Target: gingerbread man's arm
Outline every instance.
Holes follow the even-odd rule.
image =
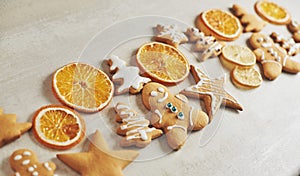
[[[283,70],[286,72],[291,73],[297,74],[296,73],[300,72],[300,63],[293,60],[289,58],[287,58],[283,66]]]

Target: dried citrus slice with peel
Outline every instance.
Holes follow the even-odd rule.
[[[196,20],[196,24],[197,28],[198,28],[207,35],[211,35],[215,37],[217,40],[232,41],[236,39],[241,35],[242,31],[242,26],[238,18],[228,12],[222,10],[216,9],[212,9],[203,12],[198,16]]]
[[[234,84],[238,87],[244,89],[250,89],[255,88],[260,86],[262,82],[262,77],[260,73],[253,67],[247,68],[238,66],[234,68],[231,73],[231,79]]]
[[[85,134],[85,123],[82,117],[78,113],[73,110],[60,105],[47,105],[49,106],[44,106],[37,110],[32,120],[33,124],[33,133],[36,139],[42,144],[48,147],[55,149],[63,150],[68,149],[74,146],[80,142],[84,138]]]
[[[260,17],[265,20],[273,24],[284,25],[289,23],[291,19],[291,17],[287,10],[284,8],[273,2],[270,2],[266,0],[260,0],[262,1],[257,1],[255,5],[255,10]]]
[[[179,50],[172,46],[165,44],[157,42],[148,43],[141,46],[138,51],[136,57],[137,63],[140,69],[144,75],[149,76],[153,80],[159,82],[163,84],[170,85],[183,81],[187,77],[189,73],[189,64],[187,60],[183,54]]]
[[[236,66],[251,67],[255,65],[256,61],[256,57],[254,53],[247,47],[236,45],[227,45],[222,48],[222,54],[220,55],[220,59],[223,65],[230,70],[231,70]]]
[[[112,98],[114,90],[113,84],[107,75],[102,71],[90,65],[82,63],[73,63],[66,65],[56,71],[53,76],[52,85],[53,90],[56,96],[60,101],[68,106],[84,112],[94,112],[99,111],[108,105]]]

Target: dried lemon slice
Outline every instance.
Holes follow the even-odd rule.
[[[247,68],[238,66],[234,68],[231,73],[231,79],[232,81],[237,87],[245,89],[250,89],[255,88],[260,86],[262,82],[262,77],[260,73],[253,67]]]
[[[211,9],[213,10],[208,10],[203,12],[198,16],[196,20],[196,24],[197,28],[198,28],[207,35],[211,35],[215,37],[216,39],[221,40],[228,41],[232,41],[236,39],[241,35],[242,31],[242,26],[240,22],[236,17],[229,13],[225,11],[217,9]]]
[[[168,85],[177,83],[183,81],[187,77],[189,73],[189,69],[190,65],[185,57],[179,50],[172,46],[165,44],[157,42],[147,43],[140,47],[137,53],[136,57],[137,63],[141,71],[144,72],[143,74],[150,77],[152,80]]]
[[[220,59],[223,65],[230,70],[232,70],[235,66],[252,67],[256,62],[256,57],[254,53],[247,47],[236,45],[226,45],[222,50],[222,54],[220,55]]]
[[[36,139],[42,144],[46,146],[51,148],[63,150],[68,149],[74,146],[80,142],[84,138],[85,134],[85,124],[83,118],[77,113],[73,110],[60,105],[48,105],[50,106],[45,106],[37,110],[33,118],[33,133]]]
[[[255,3],[255,10],[260,17],[265,20],[273,24],[284,25],[289,23],[291,19],[291,17],[287,10],[284,8],[273,2],[270,2],[266,0],[262,0]]]

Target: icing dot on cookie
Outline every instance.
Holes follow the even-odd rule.
[[[22,163],[22,165],[27,165],[31,162],[30,161],[28,158],[26,161],[25,159]]]
[[[38,176],[40,174],[36,171],[32,173],[32,176]]]
[[[34,167],[29,167],[28,170],[29,172],[33,172],[34,171]]]
[[[154,91],[153,91],[149,94],[153,97],[156,97],[158,94],[158,92]]]
[[[17,172],[16,171],[15,176],[21,176],[19,172]]]
[[[25,156],[31,156],[31,152],[27,151],[26,151],[22,154]]]
[[[21,155],[17,155],[14,157],[14,161],[15,159],[16,161],[22,159],[22,156]]]
[[[159,87],[158,90],[159,92],[164,93],[165,92],[164,89],[165,88]]]

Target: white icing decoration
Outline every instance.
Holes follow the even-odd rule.
[[[20,155],[16,155],[14,158],[15,161],[22,159],[22,156]]]
[[[198,71],[196,71],[198,76],[199,76],[200,80],[197,84],[189,87],[185,89],[186,91],[198,93],[209,95],[211,98],[211,109],[212,115],[214,115],[222,104],[222,100],[225,96],[225,94],[221,92],[225,92],[223,88],[216,84],[214,84],[214,81],[209,79],[205,78],[203,74]],[[207,91],[200,91],[199,88],[204,84],[211,84],[210,86],[215,90],[220,92],[208,92],[212,90],[204,87],[201,88],[204,90],[209,90]]]
[[[25,156],[31,156],[31,152],[27,151],[26,151],[22,154]]]
[[[122,113],[126,113],[130,114],[129,115],[127,118],[123,118],[122,120],[123,124],[120,127],[121,131],[122,130],[132,129],[126,132],[126,140],[139,139],[144,140],[148,140],[147,132],[148,133],[153,131],[157,128],[148,128],[149,122],[148,120],[141,116],[137,116],[137,115],[133,113],[133,114],[128,113],[128,112],[132,112],[132,110],[127,106],[122,104],[118,104],[117,107],[115,108],[121,111],[116,112],[120,114]],[[119,106],[123,107],[122,108],[118,107]]]
[[[159,86],[157,90],[162,93],[166,92],[165,91],[164,88],[160,87]]]
[[[110,58],[112,62],[112,64],[110,67],[111,70],[116,70],[114,69],[118,68],[118,71],[113,75],[112,79],[114,80],[121,79],[123,80],[123,84],[118,87],[117,91],[120,92],[121,92],[131,87],[135,89],[139,89],[141,85],[147,83],[151,81],[151,79],[144,77],[139,76],[139,69],[136,67],[130,66],[126,66],[126,65],[125,61],[120,59],[118,56],[113,55],[112,54]]]
[[[187,131],[188,130],[184,127],[180,125],[174,125],[172,126],[168,126],[167,128],[168,130],[172,130],[174,128],[179,128],[185,130],[183,131]]]
[[[30,161],[28,158],[26,161],[25,159],[22,163],[22,165],[27,165],[31,162]]]
[[[162,122],[162,119],[163,117],[161,113],[158,109],[155,109],[154,113],[158,115],[159,119],[159,124],[163,123]]]
[[[158,92],[154,91],[151,91],[150,95],[153,97],[154,97],[158,96]]]
[[[288,56],[286,56],[283,58],[283,62],[282,65],[285,66],[286,64],[286,62],[288,58]]]
[[[130,108],[126,105],[122,104],[118,103],[120,104],[117,104],[116,108],[117,110],[124,109],[128,109]]]
[[[191,126],[195,125],[193,124],[192,115],[194,108],[192,105],[191,107],[189,116],[190,126]]]
[[[175,97],[185,103],[188,103],[187,99],[183,98],[182,95],[178,94],[176,94]]]
[[[16,171],[15,176],[21,176],[19,172],[17,172]]]
[[[178,31],[178,29],[177,25],[163,26],[165,25],[157,25],[158,33],[159,31],[158,37],[164,37],[169,36],[175,44],[176,43],[180,43],[182,39],[183,40],[187,40],[187,38],[183,33]]]
[[[32,173],[32,176],[38,176],[40,174],[36,171]]]
[[[292,21],[291,25],[296,28],[300,25],[299,24],[296,20],[292,20]]]
[[[52,169],[50,166],[48,162],[46,162],[42,165],[48,170],[51,171]]]
[[[262,47],[267,48],[268,47],[272,47],[273,45],[273,43],[262,43]]]
[[[34,167],[29,167],[28,170],[29,172],[33,172],[35,170]]]
[[[165,92],[163,97],[157,100],[158,103],[161,103],[165,101],[168,97],[168,92]]]

